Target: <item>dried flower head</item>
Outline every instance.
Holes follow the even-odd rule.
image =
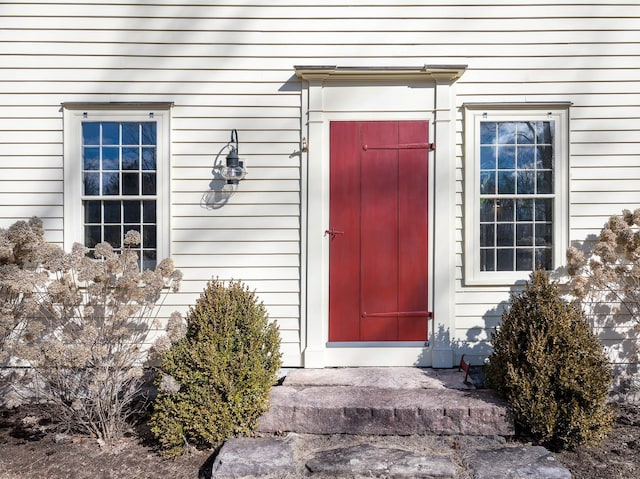
[[[95,256],[99,258],[110,259],[114,256],[114,252],[113,248],[110,243],[102,242],[96,245],[95,250]]]
[[[167,322],[166,332],[169,339],[171,343],[175,343],[184,337],[186,333],[187,327],[186,322],[182,316],[179,312],[173,312],[169,318]]]
[[[628,224],[627,223],[622,215],[614,215],[609,218],[608,224],[608,228],[616,234],[623,229],[627,228]]]
[[[608,228],[605,228],[601,231],[600,236],[600,242],[605,243],[607,243],[611,245],[615,245],[616,243],[617,238],[616,234],[612,230]]]
[[[161,260],[156,267],[156,272],[165,278],[169,278],[171,274],[174,270],[173,260],[169,258]]]
[[[139,231],[134,230],[130,230],[125,233],[123,243],[128,246],[132,246],[139,245],[141,242],[141,237]]]

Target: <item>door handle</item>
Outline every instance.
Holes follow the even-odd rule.
[[[331,228],[326,230],[325,231],[325,235],[329,235],[331,240],[333,240],[334,239],[336,235],[343,235],[345,231],[341,231]]]

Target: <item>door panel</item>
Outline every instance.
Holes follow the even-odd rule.
[[[360,219],[359,208],[350,206],[358,203],[360,196],[360,170],[359,161],[352,161],[360,155],[360,127],[358,123],[350,122],[342,122],[338,124],[331,122],[331,169],[330,173],[331,197],[330,224],[343,233],[330,238],[330,317],[337,319],[330,321],[330,341],[354,341],[359,336],[360,296],[360,233],[359,229]]]
[[[329,340],[333,342],[346,341],[423,341],[427,339],[428,310],[428,208],[428,151],[426,145],[428,138],[428,123],[423,121],[409,122],[332,122],[330,126],[331,161],[330,226],[334,233],[330,240],[330,311]]]
[[[398,311],[397,296],[398,268],[398,198],[397,191],[398,185],[397,150],[375,149],[375,146],[397,143],[397,129],[393,123],[362,123],[362,144],[369,148],[365,151],[361,149],[360,157],[361,185],[360,209],[361,247],[360,267],[361,271],[361,310],[363,316],[360,322],[360,341],[384,341],[397,335],[395,317],[368,316],[372,314]]]

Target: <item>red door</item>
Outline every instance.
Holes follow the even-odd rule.
[[[428,146],[428,123],[424,121],[388,122],[330,122],[330,297],[329,341],[334,342],[379,341],[426,341],[428,333]]]

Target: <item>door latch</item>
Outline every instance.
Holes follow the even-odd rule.
[[[331,240],[333,240],[334,239],[336,235],[343,235],[345,231],[341,231],[331,228],[326,230],[325,231],[325,235],[329,235]]]

